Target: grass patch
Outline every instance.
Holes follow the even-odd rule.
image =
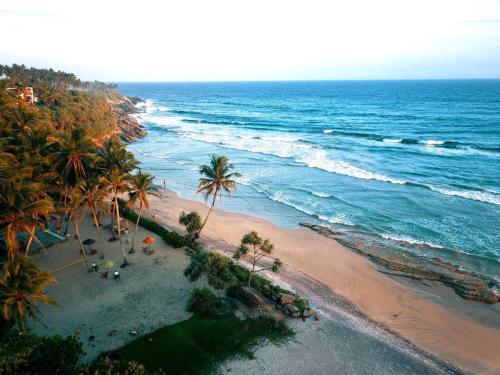
[[[139,338],[117,350],[126,359],[142,363],[149,371],[162,370],[169,374],[209,374],[219,362],[235,355],[241,355],[252,359],[253,354],[251,350],[260,338],[266,338],[273,342],[279,342],[294,335],[293,331],[283,323],[270,318],[262,317],[254,319],[241,320],[232,315],[220,318],[211,318],[194,316],[189,319],[170,326],[164,327],[146,336]]]

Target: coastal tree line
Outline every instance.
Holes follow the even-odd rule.
[[[3,267],[0,279],[0,338],[16,323],[20,331],[26,330],[27,318],[40,319],[37,304],[42,303],[57,305],[56,301],[44,292],[47,285],[56,281],[53,275],[38,268],[29,256],[35,243],[43,250],[44,246],[37,233],[58,223],[64,234],[73,232],[86,268],[90,266],[87,254],[80,235],[79,226],[86,215],[90,216],[100,239],[104,220],[108,221],[113,234],[119,240],[123,267],[128,266],[127,254],[135,251],[136,235],[143,212],[151,207],[149,197],[159,195],[151,174],[140,170],[138,161],[115,133],[116,120],[108,101],[119,96],[114,86],[96,82],[82,82],[71,74],[49,70],[30,69],[17,65],[10,67],[0,66],[0,109],[0,234],[4,247],[0,257]],[[203,221],[197,212],[181,213],[178,221],[186,226],[186,240],[190,243],[199,237],[223,192],[228,194],[236,187],[236,178],[240,176],[225,156],[212,155],[209,164],[200,166],[200,179],[197,193],[202,194],[209,205],[209,209]],[[224,289],[240,282],[233,270],[234,266],[229,259],[216,254],[199,251],[184,274],[192,281],[207,273],[210,285],[217,289]],[[281,264],[276,258],[271,267],[256,268],[257,261],[271,254],[274,246],[254,232],[250,232],[243,238],[234,258],[248,257],[252,267],[245,279],[251,286],[253,275],[266,269],[278,270]],[[138,208],[130,247],[123,241],[121,212],[124,203]],[[40,99],[34,104],[28,104],[6,88],[32,86]]]

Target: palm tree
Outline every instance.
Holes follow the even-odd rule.
[[[62,133],[59,139],[60,149],[54,153],[55,169],[58,170],[64,181],[65,187],[72,187],[87,177],[87,170],[95,164],[95,154],[92,152],[93,146],[92,142],[87,135],[85,130],[80,127],[72,127]]]
[[[132,170],[137,167],[138,163],[132,152],[127,151],[123,144],[116,138],[111,138],[104,143],[102,150],[98,151],[99,164],[102,171],[104,172],[99,181],[104,184],[113,197],[118,236],[120,241],[123,260],[122,267],[128,266],[128,262],[125,255],[123,241],[121,237],[121,226],[118,199],[118,195],[126,192],[130,190],[129,183]]]
[[[131,250],[128,252],[133,254],[134,250],[135,240],[138,227],[142,212],[144,207],[149,210],[150,206],[150,202],[148,196],[152,196],[161,197],[158,193],[158,189],[153,185],[153,176],[147,172],[143,172],[139,171],[139,172],[131,177],[130,182],[130,186],[129,199],[132,204],[138,201],[139,203],[139,211],[132,240],[132,245]]]
[[[77,187],[72,189],[67,200],[67,206],[70,212],[70,220],[72,219],[74,224],[75,232],[80,248],[80,252],[84,259],[87,268],[89,268],[89,264],[88,260],[81,238],[79,230],[79,226],[80,218],[83,217],[84,213],[83,209],[85,204],[83,194],[81,187]]]
[[[17,254],[4,264],[2,277],[0,279],[0,300],[3,318],[8,321],[14,320],[18,323],[20,330],[24,331],[26,320],[28,316],[34,319],[40,319],[40,314],[36,304],[43,303],[57,305],[56,301],[50,298],[44,291],[45,287],[50,283],[54,283],[57,281],[50,273],[42,271],[33,264],[29,257]]]
[[[81,188],[83,196],[83,205],[84,211],[89,210],[91,211],[93,220],[98,232],[100,233],[100,222],[98,218],[98,212],[109,212],[109,207],[107,203],[106,204],[107,193],[104,186],[100,183],[98,178],[89,178],[85,183],[81,185]]]
[[[8,250],[8,255],[12,256],[19,251],[19,245],[17,237],[18,233],[23,232],[29,234],[29,240],[25,250],[28,252],[33,239],[40,243],[35,234],[36,227],[40,225],[40,219],[44,219],[48,220],[51,212],[55,210],[53,202],[50,198],[43,193],[45,184],[35,180],[31,180],[32,172],[31,168],[25,167],[17,169],[15,165],[4,174],[10,178],[1,181],[0,186],[0,211],[2,214],[0,217],[0,227],[5,228],[5,240]]]
[[[233,170],[233,165],[228,162],[228,158],[224,156],[211,155],[210,165],[204,165],[200,166],[200,174],[206,177],[200,178],[197,193],[203,193],[206,202],[212,194],[213,195],[212,202],[209,211],[198,232],[198,236],[203,229],[215,205],[217,197],[222,198],[220,194],[222,189],[230,195],[231,194],[230,189],[236,189],[236,183],[233,178],[241,176],[238,172],[229,173],[232,168]]]

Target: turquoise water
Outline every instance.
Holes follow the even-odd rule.
[[[148,136],[130,146],[147,169],[154,173],[158,181],[165,177],[169,188],[193,199],[198,177],[197,166],[208,161],[208,155],[214,153],[227,155],[243,175],[234,199],[224,199],[223,208],[249,213],[271,219],[279,225],[293,227],[301,221],[318,222],[353,233],[361,233],[380,242],[425,256],[438,256],[478,272],[500,277],[500,80],[454,81],[383,81],[221,83],[135,83],[119,84],[119,89],[125,94],[146,99],[140,119],[148,131]]]

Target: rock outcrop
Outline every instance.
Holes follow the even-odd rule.
[[[311,229],[324,236],[334,239],[346,247],[366,257],[381,267],[378,271],[382,273],[397,276],[410,278],[418,280],[427,280],[440,282],[449,287],[453,288],[456,293],[465,299],[492,304],[496,303],[500,301],[500,296],[493,291],[496,282],[475,273],[465,271],[456,266],[443,261],[438,258],[417,257],[409,253],[395,255],[392,257],[386,253],[382,254],[378,253],[376,248],[372,247],[361,242],[356,242],[348,241],[343,238],[343,233],[335,231],[323,226],[307,223],[300,223],[300,225]]]
[[[126,97],[124,96],[122,100],[110,102],[116,115],[116,126],[117,132],[122,140],[128,143],[145,136],[146,132],[136,119],[130,115],[141,112],[135,105],[143,101],[142,99],[133,97]]]

